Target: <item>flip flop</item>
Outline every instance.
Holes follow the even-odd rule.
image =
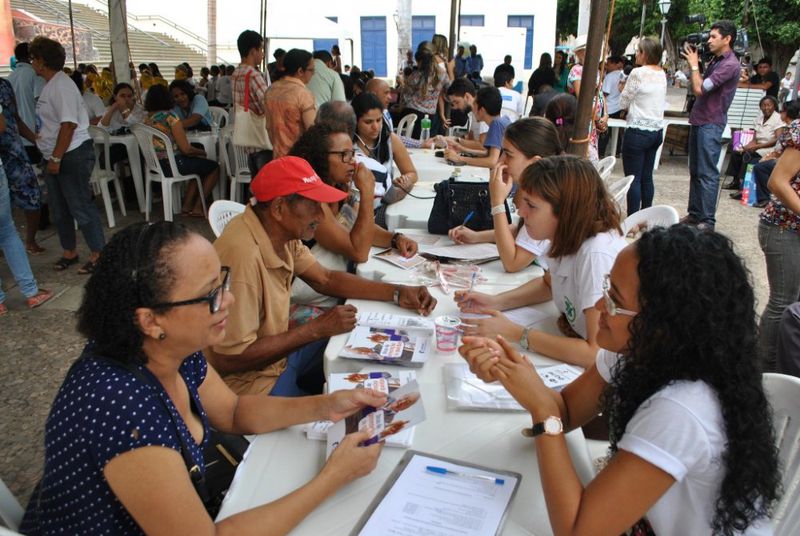
[[[97,265],[97,261],[88,261],[76,272],[80,275],[89,275],[93,273]]]
[[[0,303],[0,316],[2,316],[8,313],[8,311],[7,307],[4,303]]]
[[[26,245],[26,251],[29,255],[33,255],[34,256],[39,255],[45,252],[47,250],[37,244],[33,244],[31,245]]]
[[[54,263],[53,268],[56,271],[62,271],[70,266],[79,263],[79,255],[72,258],[67,258],[62,256],[61,258]]]
[[[39,289],[39,292],[35,295],[27,299],[27,304],[30,309],[33,309],[43,304],[53,297],[54,295],[53,291],[45,289]]]

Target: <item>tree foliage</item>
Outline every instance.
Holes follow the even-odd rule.
[[[752,59],[757,60],[762,53],[758,46],[760,34],[763,54],[772,57],[776,69],[784,69],[800,43],[800,0],[750,0],[748,31],[751,49],[755,49]],[[676,47],[687,34],[700,31],[699,25],[684,23],[687,15],[701,13],[706,15],[708,22],[706,29],[714,20],[723,19],[733,20],[739,26],[743,21],[743,11],[745,0],[673,0],[667,18],[667,31],[674,46],[671,55],[677,52]],[[622,53],[632,37],[638,35],[642,8],[642,0],[615,0],[615,4],[610,45],[613,53]],[[557,33],[562,39],[577,31],[579,0],[558,0],[557,15]],[[657,0],[646,0],[645,35],[661,35],[661,16]]]

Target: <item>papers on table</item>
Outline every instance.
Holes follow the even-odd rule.
[[[397,252],[397,251],[390,248],[378,253],[374,255],[374,257],[388,262],[406,270],[413,268],[428,261],[425,258],[417,254],[409,258],[405,257]]]
[[[435,327],[432,319],[419,316],[401,315],[383,312],[359,312],[357,315],[357,323],[361,325],[373,327],[400,328],[408,330],[422,330],[427,331],[431,336]]]
[[[419,331],[411,331],[395,328],[371,327],[357,324],[349,337],[345,346],[339,353],[339,357],[350,359],[371,361],[389,365],[397,365],[411,367],[422,367],[434,351],[430,334],[425,334]]]
[[[509,506],[519,486],[522,476],[517,473],[492,469],[437,456],[413,451],[408,451],[350,535],[363,536],[416,536],[422,534],[429,536],[482,536],[499,534]]]
[[[523,407],[517,402],[499,382],[486,383],[469,371],[467,363],[449,363],[444,365],[444,377],[448,408],[456,410],[515,411],[524,411]],[[536,370],[547,387],[559,391],[578,377],[583,372],[581,368],[565,364],[559,364],[545,367],[537,367]]]
[[[487,261],[499,258],[499,255],[496,244],[490,243],[479,243],[477,244],[468,244],[438,245],[432,246],[424,245],[420,245],[419,250],[421,254],[438,258],[479,262]]]
[[[504,311],[503,314],[511,321],[519,325],[527,327],[542,321],[551,317],[550,315],[532,306],[525,306]]]

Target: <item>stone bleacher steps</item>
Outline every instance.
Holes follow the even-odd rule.
[[[206,64],[205,56],[196,50],[183,44],[164,34],[152,32],[144,32],[128,27],[128,35],[131,58],[135,65],[152,62],[157,63],[166,77],[171,79],[173,66],[185,61],[190,63],[199,77],[199,69]],[[90,28],[94,31],[93,44],[98,53],[98,59],[88,63],[94,63],[99,68],[108,65],[111,60],[108,19],[106,15],[83,5],[73,4],[73,17],[76,27],[82,25]],[[27,0],[11,0],[11,8],[24,10],[48,22],[68,25],[68,4],[59,0],[45,0],[52,10],[41,8],[41,3]],[[58,16],[52,12],[56,10],[64,15]],[[97,34],[106,37],[101,38]]]

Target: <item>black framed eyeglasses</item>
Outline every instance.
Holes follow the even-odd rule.
[[[343,163],[350,163],[353,161],[355,154],[355,150],[351,149],[352,150],[332,151],[328,151],[327,154],[335,154],[339,155]]]
[[[221,269],[222,283],[205,296],[193,299],[174,302],[166,302],[153,305],[150,308],[164,308],[190,305],[207,302],[209,306],[209,310],[211,314],[218,312],[224,299],[225,293],[230,291],[230,267],[224,265]]]

